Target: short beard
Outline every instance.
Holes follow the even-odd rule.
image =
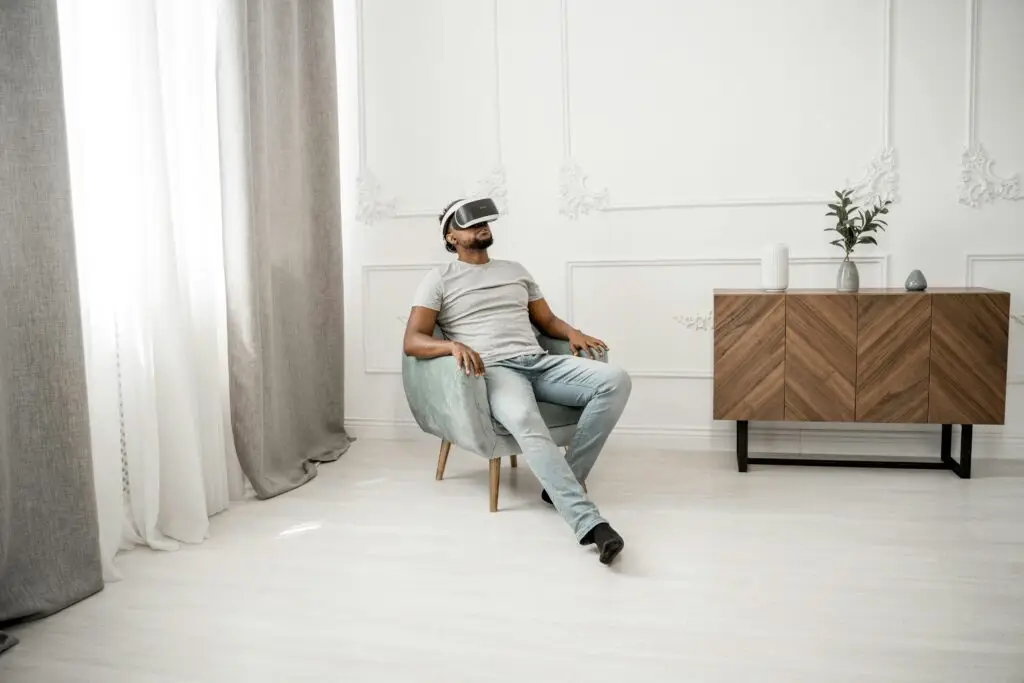
[[[493,246],[493,236],[489,236],[485,238],[475,238],[467,247],[467,249],[474,250],[483,250]]]

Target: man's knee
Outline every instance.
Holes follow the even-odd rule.
[[[607,366],[602,383],[602,389],[609,393],[620,395],[625,398],[630,395],[632,387],[632,381],[630,376],[623,368],[616,366]]]

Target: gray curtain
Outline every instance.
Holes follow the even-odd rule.
[[[0,0],[0,626],[47,616],[103,589],[90,445],[85,372],[63,104],[56,0]],[[14,644],[14,638],[0,633],[0,652]]]
[[[219,40],[218,88],[226,260],[231,409],[235,442],[242,469],[261,499],[289,491],[315,477],[317,463],[337,460],[351,445],[344,428],[344,356],[339,154],[333,0],[232,0],[222,22]]]

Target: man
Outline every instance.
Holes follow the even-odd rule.
[[[554,315],[529,272],[517,262],[489,259],[488,248],[494,243],[489,223],[499,216],[493,201],[486,198],[452,201],[439,216],[445,247],[459,258],[428,274],[416,293],[404,340],[405,354],[422,359],[453,355],[462,371],[484,378],[492,415],[516,439],[529,466],[544,487],[542,498],[556,509],[573,530],[580,545],[596,544],[602,564],[610,564],[625,546],[622,537],[610,526],[582,488],[608,437],[620,417],[631,391],[631,380],[624,371],[593,359],[607,351],[605,343],[573,328]],[[575,436],[565,457],[553,441],[537,406],[538,400],[583,408]],[[531,324],[547,337],[569,341],[573,356],[548,355],[539,344]],[[436,322],[447,339],[432,337]]]

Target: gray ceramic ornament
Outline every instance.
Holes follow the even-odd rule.
[[[908,291],[924,291],[927,287],[927,282],[925,277],[921,271],[914,269],[908,276],[905,283],[905,289]]]

